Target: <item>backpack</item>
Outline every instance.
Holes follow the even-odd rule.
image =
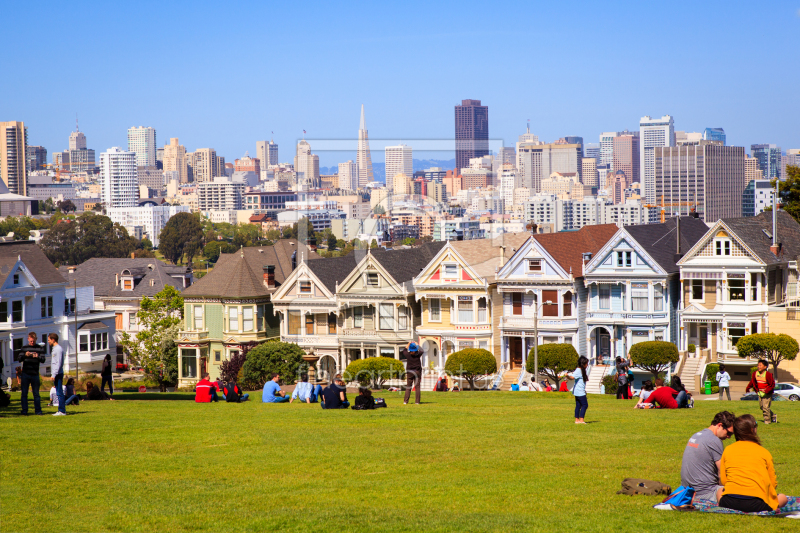
[[[11,401],[10,399],[10,395],[3,392],[0,392],[0,407],[5,407],[9,406]]]
[[[375,398],[375,408],[385,408],[388,406],[383,398]]]
[[[671,494],[664,499],[662,503],[671,505],[677,507],[683,507],[691,505],[695,491],[693,488],[689,487],[680,486]]]
[[[634,478],[625,478],[622,483],[622,489],[616,493],[618,494],[633,495],[643,494],[641,495],[657,495],[661,494],[668,495],[672,492],[670,486],[656,481]]]
[[[238,387],[237,387],[235,382],[228,382],[225,388],[225,396],[226,402],[233,403],[238,403],[240,400],[240,395],[238,391],[237,392]]]

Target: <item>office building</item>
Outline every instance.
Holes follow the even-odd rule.
[[[128,151],[136,152],[136,157],[137,167],[156,167],[156,153],[157,149],[156,136],[156,130],[151,127],[130,127],[127,132],[128,138]]]
[[[774,144],[753,144],[751,147],[751,153],[758,163],[758,168],[762,171],[764,179],[781,179],[780,172],[780,167],[782,152],[781,148]]]
[[[398,196],[405,195],[409,195],[413,193],[413,186],[412,179],[407,175],[403,173],[396,173],[390,178],[387,177],[387,184],[391,183],[390,191],[392,195]]]
[[[516,167],[516,151],[514,147],[500,147],[497,155],[495,158],[495,162],[500,166],[510,164]]]
[[[743,194],[742,207],[742,217],[754,216],[772,207],[772,194],[774,190],[770,180],[760,179],[755,179],[748,182]]]
[[[296,154],[294,161],[294,168],[297,173],[297,179],[298,187],[302,187],[302,191],[311,188],[319,187],[319,160],[318,156],[311,153],[310,144],[304,139],[298,142]]]
[[[594,158],[599,165],[600,157],[600,143],[588,143],[584,145],[584,158]]]
[[[22,121],[0,122],[0,176],[11,194],[26,196],[27,192],[27,131]]]
[[[520,174],[522,186],[531,190],[533,194],[541,192],[541,180],[548,177],[554,172],[565,173],[574,173],[579,175],[582,170],[582,161],[581,146],[577,144],[561,144],[519,143],[517,150],[518,158],[518,164],[517,169]]]
[[[781,157],[781,171],[780,173],[782,181],[788,179],[787,166],[795,166],[800,167],[800,149],[789,149],[786,151],[786,155]]]
[[[224,175],[219,167],[218,158],[215,149],[205,148],[200,148],[194,152],[186,154],[186,159],[191,179],[195,183],[200,183],[212,181],[216,176]]]
[[[397,174],[402,174],[409,179],[413,177],[413,164],[412,147],[403,144],[395,146],[389,146],[385,147],[385,162],[386,184],[391,189],[394,179]],[[396,194],[409,194],[411,193],[396,192]]]
[[[338,164],[339,188],[355,191],[359,186],[358,168],[355,162],[349,159],[347,162]]]
[[[70,134],[69,143],[69,150],[83,150],[87,149],[87,145],[86,138],[85,134],[77,130]]]
[[[278,165],[278,145],[272,140],[268,141],[257,141],[257,150],[256,157],[260,160],[262,171],[267,169],[271,166]]]
[[[745,157],[745,178],[746,184],[753,180],[758,180],[763,179],[764,176],[762,171],[758,168],[758,160],[754,157],[747,155]]]
[[[703,132],[702,140],[720,141],[724,146],[726,143],[726,135],[723,128],[706,128]]]
[[[243,209],[243,201],[246,185],[243,181],[231,181],[226,177],[216,177],[211,181],[197,184],[198,204],[198,210],[203,211],[238,210]]]
[[[581,181],[584,185],[592,187],[598,187],[599,183],[596,158],[592,157],[583,157],[581,164]]]
[[[374,181],[369,142],[368,131],[366,127],[364,108],[362,103],[358,137],[357,158],[356,162],[358,169],[358,187],[361,188]]]
[[[562,139],[568,144],[579,144],[581,147],[581,152],[582,156],[584,155],[583,151],[584,147],[584,144],[583,137],[577,136],[566,136]]]
[[[442,183],[444,178],[448,172],[441,167],[431,167],[423,171],[425,180],[431,182]]]
[[[236,172],[242,171],[243,172],[254,172],[258,175],[260,180],[261,170],[261,160],[258,158],[251,158],[247,152],[243,158],[237,159],[234,162],[234,168]]]
[[[600,134],[599,152],[600,154],[598,164],[601,165],[609,165],[612,169],[613,161],[613,140],[619,134],[616,132],[605,132]]]
[[[523,203],[523,215],[526,223],[534,223],[541,228],[548,227],[554,232],[578,230],[583,227],[602,224],[633,225],[647,224],[651,209],[646,207],[638,200],[628,200],[622,203],[614,204],[608,199],[601,197],[586,197],[582,199],[557,199],[554,195],[540,194]]]
[[[158,169],[155,165],[150,167],[137,167],[137,177],[139,186],[143,186],[158,191],[163,191],[165,187],[165,180],[163,171]]]
[[[688,144],[696,144],[703,139],[703,133],[698,132],[675,131],[675,145]]]
[[[639,173],[644,195],[648,202],[654,203],[656,199],[655,186],[655,147],[675,147],[675,137],[673,117],[666,115],[660,118],[653,118],[649,116],[642,117],[640,121],[639,157],[640,169]]]
[[[613,165],[615,177],[620,171],[624,173],[626,188],[633,183],[640,183],[640,166],[639,162],[640,150],[639,151],[640,138],[638,134],[629,132],[620,134],[613,138]]]
[[[742,200],[746,184],[745,177],[745,153],[743,147],[725,146],[717,141],[701,141],[697,144],[655,148],[653,153],[655,167],[654,194],[659,211],[663,199],[665,217],[690,214],[693,207],[707,223],[721,218],[742,217]]]
[[[47,149],[41,146],[26,146],[26,169],[29,174],[32,172],[47,169]]]
[[[136,153],[117,147],[113,147],[100,154],[101,184],[101,200],[107,209],[133,207],[137,205],[138,195],[138,182],[136,160]]]
[[[180,183],[189,183],[189,172],[185,146],[179,144],[179,138],[171,138],[168,144],[164,146],[163,165],[163,171],[177,171],[180,178]]]
[[[488,141],[489,137],[488,114],[488,106],[482,106],[480,100],[462,100],[462,104],[455,106],[455,143],[456,167],[458,171],[469,166],[470,159],[481,157],[489,154]]]

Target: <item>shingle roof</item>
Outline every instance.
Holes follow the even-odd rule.
[[[492,239],[482,239],[462,241],[451,241],[450,244],[475,272],[489,282],[493,282],[496,277],[497,270],[531,237],[531,233],[507,233]],[[501,251],[504,256],[501,258]],[[505,250],[500,249],[504,246]]]
[[[92,258],[75,267],[62,266],[58,270],[70,285],[76,280],[78,287],[94,286],[95,297],[106,297],[133,298],[152,297],[168,285],[175,287],[179,291],[183,290],[183,281],[172,277],[171,273],[183,275],[187,274],[187,267],[170,267],[157,259],[153,258]],[[128,271],[134,278],[134,291],[123,291],[118,280],[117,276],[122,277],[124,271]],[[74,268],[74,272],[70,272],[70,268]]]
[[[326,258],[323,260],[309,262],[308,267],[325,287],[334,295],[336,291],[336,284],[344,280],[357,266],[355,253],[352,252],[344,257]]]
[[[4,283],[11,273],[12,268],[20,258],[39,284],[51,284],[64,283],[65,279],[52,264],[38,245],[31,241],[0,242],[0,283]]]
[[[677,252],[677,240],[676,236],[677,218],[672,218],[663,223],[626,226],[624,228],[649,255],[668,273],[678,272],[679,268],[675,262],[681,258],[676,256]],[[708,227],[700,218],[688,217],[680,217],[681,255],[685,254],[708,232]]]
[[[770,251],[771,239],[767,234],[771,236],[773,231],[772,218],[772,212],[764,212],[752,217],[723,219],[724,223],[763,261],[768,264],[780,262],[797,260],[800,255],[800,226],[794,218],[785,211],[779,210],[777,214],[777,242],[783,244],[778,258]]]
[[[567,273],[571,272],[574,277],[582,277],[583,267],[583,253],[589,253],[596,254],[619,229],[615,224],[604,224],[600,225],[585,226],[576,232],[563,232],[547,234],[537,234],[533,238],[542,245],[547,252],[552,256]]]

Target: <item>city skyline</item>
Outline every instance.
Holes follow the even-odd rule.
[[[574,11],[551,6],[518,6],[519,15],[511,18],[488,11],[478,24],[470,23],[472,10],[411,4],[405,12],[357,32],[348,32],[388,8],[373,5],[365,14],[355,7],[322,6],[306,19],[308,31],[301,47],[287,37],[291,26],[276,24],[261,44],[258,20],[267,7],[249,3],[234,11],[221,6],[201,5],[192,14],[168,5],[156,21],[117,5],[72,11],[62,8],[9,6],[7,15],[15,54],[9,54],[8,68],[21,67],[30,56],[52,57],[67,36],[72,44],[68,54],[92,58],[94,76],[66,69],[58,84],[40,84],[31,77],[2,88],[3,120],[23,120],[29,130],[29,145],[46,147],[50,155],[63,149],[77,114],[90,146],[99,153],[113,146],[127,146],[126,131],[136,125],[156,128],[160,146],[169,138],[180,137],[189,151],[209,146],[230,160],[255,151],[256,142],[273,137],[279,146],[295,146],[305,130],[316,138],[356,139],[359,107],[363,102],[370,116],[370,138],[402,139],[416,150],[411,139],[453,139],[452,108],[464,99],[478,99],[491,108],[490,138],[502,139],[510,147],[531,119],[531,131],[548,143],[567,135],[583,136],[585,143],[596,143],[602,131],[636,130],[640,116],[674,116],[676,130],[701,132],[710,127],[724,127],[730,145],[775,144],[785,149],[800,145],[796,131],[791,126],[800,116],[792,101],[800,74],[785,67],[790,52],[800,46],[800,17],[794,4],[780,1],[768,9],[737,15],[746,4],[692,5],[692,18],[682,17],[676,6],[590,6]],[[611,27],[631,39],[668,40],[663,52],[646,46],[625,57],[608,57],[596,73],[629,71],[625,92],[599,85],[593,93],[579,85],[550,83],[603,55],[597,44]],[[136,83],[127,83],[114,58],[125,54],[125,43],[117,37],[135,30],[141,32],[142,53],[151,57],[160,82],[145,94]],[[251,84],[195,84],[191,74],[198,61],[232,70],[245,65],[252,74]],[[190,31],[191,23],[165,30],[171,18],[212,17],[222,24],[235,23],[240,30],[236,39],[202,38]],[[391,85],[390,79],[411,79],[418,72],[433,71],[433,80],[449,81],[462,70],[452,57],[470,57],[470,63],[485,63],[485,74],[459,78],[458,83]],[[352,47],[363,46],[362,61],[376,66],[353,73],[342,83],[321,85],[316,81],[338,75],[350,63]],[[703,54],[690,54],[701,34],[704,42],[725,42],[726,52],[709,64]],[[743,76],[742,65],[755,63],[763,70],[780,70],[780,83],[766,85],[761,78]],[[535,68],[520,70],[511,48],[541,48]],[[158,57],[168,48],[186,58],[178,68],[158,66]],[[269,20],[292,20],[297,8],[272,5]],[[293,84],[267,83],[267,78],[283,71],[295,71],[299,79]],[[418,18],[449,21],[447,26],[427,26],[429,30],[408,30]],[[407,58],[402,65],[383,65],[379,59],[403,49]],[[354,158],[355,142],[351,154],[320,157],[324,167]],[[27,20],[41,20],[37,40],[26,39]],[[548,30],[529,29],[529,14],[548,21]],[[514,84],[500,83],[494,72],[514,69]],[[680,64],[681,76],[664,77],[658,73]],[[255,49],[272,49],[268,60],[255,56]],[[571,34],[554,48],[553,36]],[[658,19],[658,25],[641,25],[637,21]],[[649,66],[656,55],[659,71]],[[753,106],[758,101],[768,101],[770,106]],[[305,62],[302,70],[294,68],[301,59]]]

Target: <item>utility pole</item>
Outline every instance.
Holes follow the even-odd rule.
[[[79,375],[79,364],[78,360],[79,344],[78,334],[77,317],[77,281],[78,280],[74,279],[74,303],[72,307],[72,311],[74,316],[75,337],[74,335],[75,348],[76,368],[76,373],[75,377],[77,382]]]

